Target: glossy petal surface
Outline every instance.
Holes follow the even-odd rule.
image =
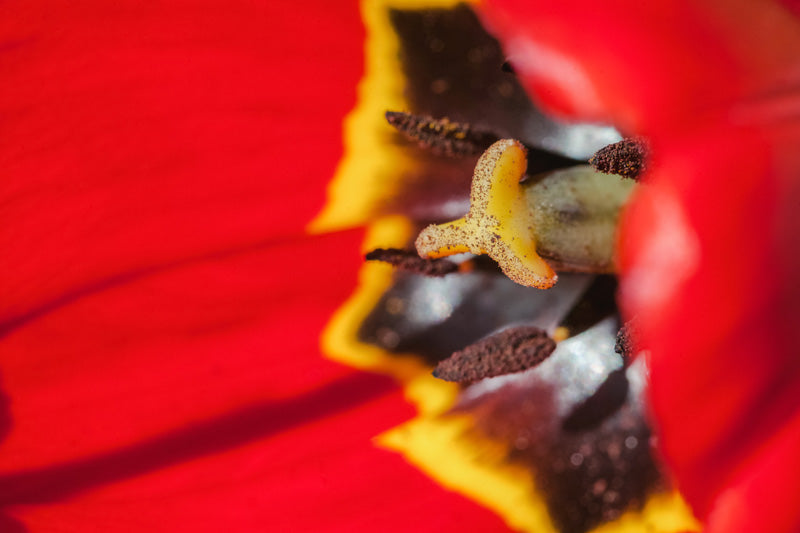
[[[0,502],[4,510],[2,531],[91,531],[440,530],[462,527],[502,528],[494,515],[440,488],[392,454],[374,448],[368,439],[412,414],[391,381],[320,361],[317,336],[325,321],[355,281],[359,232],[307,238],[303,228],[322,203],[324,187],[341,153],[341,119],[354,102],[363,31],[356,9],[320,2],[291,9],[276,3],[13,3],[0,6],[1,126],[0,253],[0,380],[5,397],[0,455]]]
[[[785,7],[773,2],[677,2],[667,8],[654,4],[606,3],[601,7],[586,2],[546,3],[497,0],[485,12],[500,33],[511,57],[520,56],[523,83],[549,107],[571,117],[611,119],[626,132],[648,134],[656,151],[649,186],[629,211],[622,241],[623,304],[643,321],[643,341],[652,351],[651,397],[663,449],[687,498],[712,531],[795,531],[800,525],[800,516],[791,500],[798,492],[797,460],[786,451],[798,447],[800,361],[797,356],[800,293],[796,279],[800,253],[794,237],[800,228],[791,213],[800,196],[798,155],[800,84],[800,24]],[[555,67],[574,81],[566,85],[549,67]]]

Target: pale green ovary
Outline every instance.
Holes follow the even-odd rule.
[[[598,173],[587,164],[549,173],[522,185],[530,212],[537,253],[559,270],[598,272],[614,272],[613,260],[619,214],[636,185],[632,180],[623,179],[618,176]]]

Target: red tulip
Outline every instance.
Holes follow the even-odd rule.
[[[622,2],[552,2],[492,0],[483,12],[500,37],[526,87],[551,111],[571,118],[610,120],[627,134],[644,134],[651,140],[655,159],[645,187],[627,213],[621,245],[622,302],[628,313],[641,321],[641,342],[650,352],[652,409],[663,451],[682,491],[710,532],[792,532],[800,530],[797,496],[800,492],[800,392],[800,360],[797,356],[800,290],[796,280],[800,251],[795,238],[800,227],[794,214],[800,195],[799,125],[797,118],[800,71],[800,21],[789,7],[773,2],[687,1],[667,4]]]
[[[340,121],[354,101],[363,33],[356,11],[318,2],[303,8],[239,3],[182,6],[115,3],[111,5],[4,5],[0,26],[4,80],[0,101],[4,142],[0,147],[3,280],[0,284],[0,437],[0,530],[16,531],[500,530],[505,526],[495,515],[440,487],[368,439],[413,414],[391,381],[324,361],[318,356],[317,333],[354,283],[360,231],[308,238],[303,228],[322,203],[323,188],[340,155]],[[790,275],[799,258],[789,239],[793,225],[788,209],[798,190],[789,178],[799,162],[787,144],[796,137],[785,115],[792,85],[771,75],[795,72],[797,27],[787,13],[767,3],[743,6],[738,14],[725,5],[678,6],[666,19],[663,12],[592,6],[515,6],[499,1],[485,11],[522,65],[532,43],[549,54],[544,69],[520,73],[552,110],[576,117],[610,119],[626,131],[646,133],[658,154],[651,188],[630,211],[622,256],[626,279],[624,303],[644,318],[644,340],[652,352],[653,405],[667,457],[686,495],[711,529],[789,531],[798,524],[795,512],[798,429],[795,392],[798,366],[788,350],[797,313]],[[752,101],[752,95],[785,88],[783,100]],[[452,181],[433,187],[446,198]],[[663,249],[684,245],[664,259]]]
[[[0,57],[4,79],[0,90],[1,166],[0,386],[3,392],[0,487],[1,531],[306,531],[496,529],[503,525],[495,515],[434,484],[393,454],[375,448],[368,439],[413,414],[391,381],[321,360],[318,348],[318,331],[355,282],[359,231],[309,238],[303,228],[323,202],[324,187],[341,153],[341,119],[353,104],[361,66],[363,30],[355,7],[322,2],[292,6],[274,3],[9,2],[0,7]]]

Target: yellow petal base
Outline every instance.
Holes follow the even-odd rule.
[[[328,357],[354,367],[393,375],[402,383],[406,396],[420,411],[416,418],[377,437],[375,444],[396,451],[445,487],[457,491],[497,512],[512,529],[541,533],[554,533],[542,499],[538,496],[530,473],[523,468],[502,461],[497,444],[484,439],[463,437],[470,422],[469,418],[443,416],[455,402],[459,389],[457,385],[432,378],[428,367],[411,355],[404,357],[361,342],[357,338],[358,328],[391,283],[391,269],[385,265],[370,262],[362,267],[358,289],[332,318],[323,335],[321,347]],[[412,230],[410,222],[401,218],[374,220],[375,205],[394,194],[398,180],[392,180],[387,187],[386,175],[399,176],[415,163],[398,149],[383,142],[381,136],[371,134],[386,128],[383,113],[388,109],[404,109],[403,82],[397,55],[397,42],[388,19],[389,9],[420,9],[453,7],[459,2],[451,0],[367,0],[361,5],[369,37],[366,44],[367,73],[359,92],[359,104],[345,125],[346,155],[338,170],[330,191],[330,202],[308,230],[319,233],[371,222],[364,249],[405,246]],[[600,533],[669,532],[698,530],[698,525],[677,493],[651,496],[642,512],[632,512],[596,530]]]

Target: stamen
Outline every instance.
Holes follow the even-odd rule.
[[[597,171],[608,174],[616,174],[629,179],[638,180],[646,170],[649,153],[649,143],[642,137],[632,137],[604,147],[595,153],[589,162]]]
[[[365,259],[369,261],[380,261],[388,263],[399,269],[418,274],[435,277],[442,277],[448,274],[459,271],[459,265],[446,259],[428,259],[419,257],[415,252],[393,248],[385,249],[380,248],[371,251],[365,255]]]
[[[511,61],[505,60],[507,61],[504,61],[500,69],[504,72],[511,73],[515,73],[515,70],[513,66],[510,62]]]
[[[417,141],[421,147],[428,149],[440,154],[455,157],[459,157],[480,154],[499,138],[495,135],[485,131],[477,130],[468,124],[453,122],[447,118],[435,119],[429,116],[422,116],[404,112],[387,111],[385,116],[389,124],[393,126],[411,140]]]
[[[536,327],[525,326],[505,330],[477,342],[441,361],[433,372],[434,376],[443,380],[464,383],[471,383],[484,378],[519,372],[535,366],[549,357],[556,347],[555,341],[549,337],[546,332]]]

